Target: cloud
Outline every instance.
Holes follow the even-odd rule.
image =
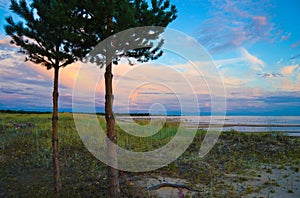
[[[261,27],[267,25],[267,17],[265,16],[253,16],[251,17],[255,24],[258,24],[259,29],[258,27],[259,31]]]
[[[219,60],[214,60],[214,62],[218,69],[219,69],[225,66],[229,65],[234,64],[245,61],[246,59],[242,57],[238,58],[234,58]]]
[[[129,106],[131,111],[142,112],[147,112],[153,103],[158,103],[163,105],[168,112],[180,111],[180,105],[185,105],[185,111],[192,111],[196,109],[190,99],[196,95],[201,112],[210,111],[211,101],[211,96],[217,96],[220,88],[216,82],[217,78],[206,62],[193,62],[193,65],[199,66],[201,72],[195,71],[193,66],[188,64],[184,64],[169,66],[162,66],[148,63],[131,67],[125,64],[121,64],[113,68],[114,72],[114,89],[115,93],[114,110],[117,112],[126,112]],[[1,95],[0,99],[1,103],[0,108],[15,108],[40,109],[43,107],[51,110],[52,76],[41,72],[47,73],[50,71],[33,69],[29,64],[22,62],[17,66],[10,65],[8,70],[21,66],[22,70],[16,75],[17,79],[6,77],[1,79],[2,90],[0,89]],[[258,98],[265,98],[272,94],[259,87],[251,87],[245,79],[249,79],[242,76],[229,76],[223,75],[222,77],[226,88],[228,103],[228,110],[233,112],[237,110],[241,110],[267,108],[271,108],[272,101]],[[83,97],[87,91],[95,91],[95,84],[92,83],[92,77],[96,79],[101,78],[96,87],[97,92],[95,96],[97,109],[103,111],[104,101],[103,71],[95,66],[91,64],[91,68],[87,67],[81,68],[86,72],[78,74],[82,77],[83,84],[79,84]],[[60,89],[60,95],[59,99],[60,109],[72,109],[72,84],[76,78],[75,72],[81,64],[79,63],[68,68],[61,69],[61,74],[65,73],[60,80],[63,86]],[[241,66],[250,61],[257,64],[261,63],[259,60],[246,53],[249,57],[244,57],[232,59],[216,60],[223,70],[232,69],[232,64],[237,64]],[[287,79],[283,79],[280,89],[294,90],[299,83],[295,84]],[[90,104],[91,98],[83,98],[80,102],[84,105]],[[295,75],[296,68],[290,70],[288,66],[282,71],[287,71],[286,74],[293,70]],[[23,80],[24,74],[38,79],[31,79]],[[74,69],[73,73],[68,71]],[[0,71],[4,71],[2,66]],[[185,83],[186,79],[190,83]],[[192,89],[188,87],[192,85]]]
[[[227,59],[215,60],[214,61],[223,78],[223,80],[227,88],[249,86],[249,84],[258,80],[258,75],[261,76],[265,74],[265,78],[267,76],[266,74],[268,73],[264,72],[265,66],[265,65],[264,61],[249,52],[247,49],[240,47],[239,50],[240,53],[238,57],[234,58]]]
[[[268,1],[260,1],[248,0],[244,1],[230,0],[211,0],[211,17],[200,24],[197,38],[201,44],[208,48],[211,53],[215,53],[222,52],[226,50],[242,46],[248,43],[254,43],[261,40],[266,40],[272,38],[272,32],[274,29],[274,23],[271,22],[271,17],[269,9],[273,5]]]
[[[235,58],[215,60],[215,65],[208,61],[187,61],[181,64],[165,65],[153,63],[138,64],[132,67],[125,63],[121,63],[117,66],[113,66],[114,79],[113,84],[115,96],[114,105],[115,112],[125,112],[129,108],[134,111],[143,112],[147,111],[153,103],[163,104],[168,112],[180,111],[181,104],[185,107],[184,112],[194,112],[198,104],[201,111],[209,111],[211,107],[211,97],[217,99],[222,96],[223,82],[225,86],[227,94],[227,100],[232,101],[228,106],[229,109],[243,109],[243,106],[262,108],[266,107],[264,101],[255,99],[268,96],[272,90],[270,86],[275,87],[276,91],[280,90],[284,93],[299,90],[300,86],[299,84],[300,80],[299,69],[293,65],[284,67],[280,72],[269,73],[260,71],[264,69],[265,63],[259,58],[252,54],[246,48],[240,48],[240,52],[239,56]],[[12,46],[0,40],[0,55],[1,59],[0,64],[1,83],[0,96],[0,108],[44,109],[51,110],[52,101],[53,77],[53,70],[47,70],[43,67],[28,62],[24,62],[24,57],[17,53],[18,48]],[[79,78],[78,89],[80,93],[80,104],[87,106],[92,102],[96,103],[96,109],[103,111],[104,103],[104,80],[103,71],[94,65],[87,65],[78,62],[60,70],[60,95],[59,99],[60,109],[72,109],[72,95],[74,84]],[[273,78],[280,73],[286,74],[281,78]],[[90,92],[94,93],[91,97],[86,94]],[[258,70],[261,74],[258,78],[257,74]],[[79,75],[76,74],[81,69]],[[265,90],[269,90],[268,94]]]
[[[0,41],[0,76],[1,74],[0,83],[1,84],[0,91],[0,109],[5,109],[9,108],[13,109],[44,110],[51,110],[52,101],[53,79],[53,70],[46,70],[45,67],[24,61],[25,58],[23,54],[18,53],[19,48],[13,45],[9,44],[10,40],[6,37]],[[75,68],[75,72],[73,68],[68,69],[64,68],[60,70],[60,83],[59,87],[60,93],[60,98],[59,103],[60,107],[68,108],[70,109],[72,105],[69,95],[71,95],[72,91],[73,81],[75,78],[76,66]]]
[[[262,73],[258,74],[258,76],[262,76],[264,78],[276,78],[284,76],[280,73],[276,73],[272,72],[274,73]]]
[[[252,69],[254,69],[254,70],[262,72],[262,70],[265,65],[265,64],[262,60],[255,56],[249,53],[245,48],[241,47],[240,50],[242,54],[251,64]]]
[[[290,38],[291,34],[292,33],[285,33],[285,34],[281,36],[280,40],[282,41],[287,40]]]
[[[280,84],[280,89],[287,91],[300,91],[300,65],[298,64],[294,65],[291,65],[283,67],[280,71],[284,76],[285,77],[281,79]]]
[[[10,3],[10,1],[8,0],[0,0],[0,9],[7,10],[8,10]]]
[[[300,67],[298,63],[297,65],[294,65],[286,66],[281,69],[281,73],[284,75],[292,75],[298,68],[298,71]]]
[[[295,48],[299,46],[300,44],[300,40],[296,41],[295,43],[291,44],[291,48]]]
[[[275,93],[269,92],[264,92],[262,96],[250,98],[237,97],[233,98],[228,98],[227,103],[228,108],[227,115],[257,115],[280,115],[289,116],[287,115],[296,116],[300,116],[300,97],[299,92],[281,92],[283,91]]]
[[[10,44],[11,38],[9,37],[5,37],[0,40],[0,44],[2,48],[7,47],[14,47],[14,46]]]
[[[282,90],[289,91],[287,92],[296,91],[298,94],[300,90],[300,74],[298,74],[294,79],[288,78],[283,78],[280,85],[281,85],[280,88]]]

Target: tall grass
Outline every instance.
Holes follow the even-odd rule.
[[[0,197],[5,196],[32,196],[36,197],[41,196],[52,196],[53,191],[52,186],[52,167],[51,124],[51,114],[16,114],[0,113],[0,148],[1,164]],[[107,186],[106,181],[106,165],[98,161],[87,149],[83,144],[78,133],[71,113],[59,113],[59,144],[63,189],[61,193],[66,196],[79,195],[77,193],[101,196],[105,196]],[[176,133],[178,125],[166,123],[161,130],[151,137],[136,137],[126,133],[117,126],[118,141],[118,145],[126,149],[134,151],[145,151],[152,150],[161,146],[168,142]],[[13,123],[24,124],[29,123],[33,123],[35,127],[27,127],[21,128],[15,127]],[[105,120],[103,116],[98,116],[98,122],[105,131]],[[145,124],[144,120],[138,124]]]

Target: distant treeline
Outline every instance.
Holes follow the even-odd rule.
[[[48,114],[53,112],[50,111],[35,111],[19,110],[0,110],[0,113],[8,113],[25,114]],[[139,116],[149,116],[152,114],[146,113],[132,113],[128,114],[122,113],[116,113],[116,115],[122,115]],[[104,112],[101,112],[97,113],[97,115],[105,115],[105,113]],[[63,113],[62,111],[61,113]]]
[[[116,113],[116,115],[132,116],[149,116],[152,114],[146,113],[129,113],[131,114],[123,113]],[[105,115],[105,113],[101,112],[103,113],[97,113],[97,115]]]
[[[48,114],[53,112],[47,111],[42,111],[44,112],[38,111],[33,111],[17,110],[0,110],[0,113],[9,113],[24,114]]]

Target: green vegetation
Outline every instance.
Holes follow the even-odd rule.
[[[167,166],[151,172],[143,173],[136,173],[120,172],[120,184],[122,195],[126,197],[145,197],[150,196],[148,191],[137,183],[144,178],[169,177],[185,179],[191,187],[199,189],[202,197],[225,197],[239,196],[246,194],[254,193],[266,188],[276,192],[273,188],[280,185],[278,181],[269,180],[263,183],[259,188],[249,184],[249,179],[262,177],[257,170],[263,170],[268,174],[272,174],[272,167],[276,165],[283,170],[291,167],[295,173],[299,173],[300,159],[300,138],[287,136],[277,133],[239,133],[234,131],[222,134],[218,142],[207,156],[201,158],[197,155],[206,131],[198,131],[194,141],[185,153],[175,161]],[[51,114],[20,114],[0,113],[0,197],[54,197],[53,184],[52,150],[51,143]],[[63,187],[60,194],[61,197],[107,197],[109,193],[109,184],[107,177],[107,166],[90,154],[83,144],[76,130],[72,114],[68,113],[61,113],[59,121],[60,148],[61,176]],[[126,133],[117,127],[118,138],[118,144],[124,148],[133,150],[144,151],[160,147],[167,142],[176,134],[178,123],[166,123],[158,133],[150,137],[134,137]],[[35,126],[15,127],[12,123],[33,123]],[[235,189],[234,183],[244,184],[244,190],[239,191]],[[99,115],[100,125],[105,126],[104,117]],[[138,120],[139,124],[147,124],[147,120]],[[288,186],[289,193],[294,193],[295,189]],[[250,176],[240,177],[246,173]],[[225,177],[229,175],[231,176],[230,180]],[[238,176],[233,178],[233,174]]]

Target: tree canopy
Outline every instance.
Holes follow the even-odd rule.
[[[10,8],[13,12],[23,19],[16,23],[11,16],[6,18],[7,24],[5,27],[6,33],[12,37],[12,42],[23,49],[27,56],[26,59],[34,63],[43,65],[50,69],[53,67],[64,67],[82,58],[87,52],[89,48],[86,47],[88,37],[81,33],[81,28],[82,22],[78,16],[74,7],[77,1],[41,0],[35,0],[28,6],[25,0],[20,0],[19,2],[12,0]]]
[[[87,22],[82,31],[90,36],[89,43],[96,42],[97,44],[111,36],[122,31],[137,27],[149,26],[153,26],[151,33],[148,28],[143,32],[138,32],[132,31],[130,41],[135,43],[130,43],[126,40],[119,39],[114,41],[114,48],[108,47],[110,52],[114,50],[113,54],[111,54],[113,63],[117,64],[121,57],[131,57],[136,59],[137,61],[144,62],[155,59],[162,55],[160,48],[163,44],[163,40],[158,38],[164,29],[158,28],[154,26],[165,27],[177,17],[176,14],[177,11],[174,5],[171,5],[169,0],[152,0],[150,6],[146,0],[112,0],[96,1],[87,0],[79,2],[78,7],[80,11],[80,17]],[[108,49],[98,49],[93,52],[102,54],[105,57],[101,59],[97,54],[89,54],[92,62],[95,62],[102,67],[106,65],[105,56]],[[130,49],[130,46],[143,46],[140,48],[134,49]],[[156,47],[154,44],[156,41]],[[94,44],[91,48],[95,46]]]

